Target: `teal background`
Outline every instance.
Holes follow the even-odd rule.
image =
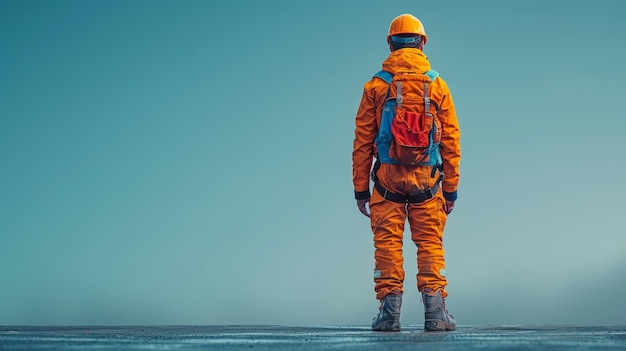
[[[384,40],[389,23],[397,14],[412,13],[422,19],[429,37],[425,52],[452,90],[462,131],[462,160],[459,199],[445,232],[450,310],[461,324],[626,324],[626,239],[624,227],[624,133],[626,1],[591,1],[306,1],[34,1],[0,0],[0,325],[37,324],[369,324],[378,307],[373,290],[373,243],[368,221],[358,212],[353,199],[351,160],[354,120],[363,86],[389,53]],[[422,324],[422,310],[415,286],[415,248],[407,239],[405,249],[407,277],[402,323]]]

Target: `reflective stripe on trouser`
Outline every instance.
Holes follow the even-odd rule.
[[[386,200],[375,190],[370,200],[371,224],[374,236],[375,252],[375,272],[374,277],[377,299],[381,299],[392,291],[403,292],[404,273],[402,250],[404,226],[407,218],[410,226],[412,239],[417,247],[417,286],[419,291],[434,291],[441,290],[443,298],[448,295],[444,290],[446,286],[444,252],[442,240],[447,216],[444,211],[444,199],[440,188],[435,197],[420,203],[401,204]],[[434,182],[437,177],[430,178],[431,167],[412,167],[382,164],[377,176],[384,187],[393,192],[406,193],[432,186],[429,182]]]

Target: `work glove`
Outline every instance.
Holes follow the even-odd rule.
[[[371,198],[366,198],[368,199],[364,199],[356,200],[358,209],[361,213],[369,218],[370,217],[370,213],[369,213],[366,205],[369,203],[370,199]]]
[[[450,214],[452,211],[455,205],[455,201],[452,201],[446,200],[444,210],[446,214]]]

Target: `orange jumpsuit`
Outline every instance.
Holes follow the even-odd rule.
[[[447,296],[445,289],[446,285],[444,252],[442,240],[447,216],[444,209],[446,199],[452,201],[456,200],[459,175],[460,147],[460,133],[453,101],[447,85],[439,76],[431,84],[430,97],[439,107],[438,117],[442,127],[442,136],[440,146],[444,176],[442,184],[435,196],[421,203],[397,203],[384,199],[375,189],[370,199],[371,225],[374,237],[375,249],[375,270],[374,275],[376,296],[380,300],[392,291],[403,292],[404,275],[402,249],[404,226],[408,217],[413,240],[417,247],[417,286],[419,291],[441,291],[443,297]],[[356,125],[353,152],[353,184],[357,198],[369,195],[370,187],[370,172],[376,151],[374,143],[380,125],[381,113],[389,85],[379,78],[374,78],[365,84],[362,98],[356,117]],[[392,192],[408,195],[413,195],[424,189],[433,187],[440,174],[432,175],[432,166],[412,166],[389,164],[382,164],[377,172],[378,180],[383,187]],[[404,70],[427,72],[430,68],[430,64],[421,50],[412,48],[405,48],[394,51],[383,63],[383,70],[395,74]]]

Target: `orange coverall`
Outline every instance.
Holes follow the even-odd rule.
[[[375,189],[370,199],[371,224],[375,246],[375,271],[374,276],[376,296],[380,300],[392,291],[403,292],[404,275],[402,249],[404,226],[408,216],[413,241],[417,247],[417,286],[419,291],[434,292],[440,289],[443,297],[447,296],[445,289],[446,285],[444,252],[442,240],[447,216],[444,208],[446,199],[455,201],[459,177],[460,145],[460,133],[453,101],[448,87],[444,80],[438,77],[431,84],[430,97],[439,107],[438,117],[442,126],[442,134],[440,146],[444,176],[442,185],[434,197],[423,202],[403,204],[386,200]],[[376,151],[374,143],[380,124],[382,110],[389,85],[379,78],[374,78],[365,84],[362,98],[356,117],[355,139],[353,146],[353,181],[355,193],[369,193],[370,185],[370,172]],[[411,166],[391,164],[382,164],[376,173],[381,185],[391,192],[412,195],[424,189],[433,187],[440,175],[432,176],[432,166]],[[405,70],[423,72],[430,70],[430,65],[422,50],[413,48],[405,48],[392,52],[382,65],[384,70],[394,74]]]

